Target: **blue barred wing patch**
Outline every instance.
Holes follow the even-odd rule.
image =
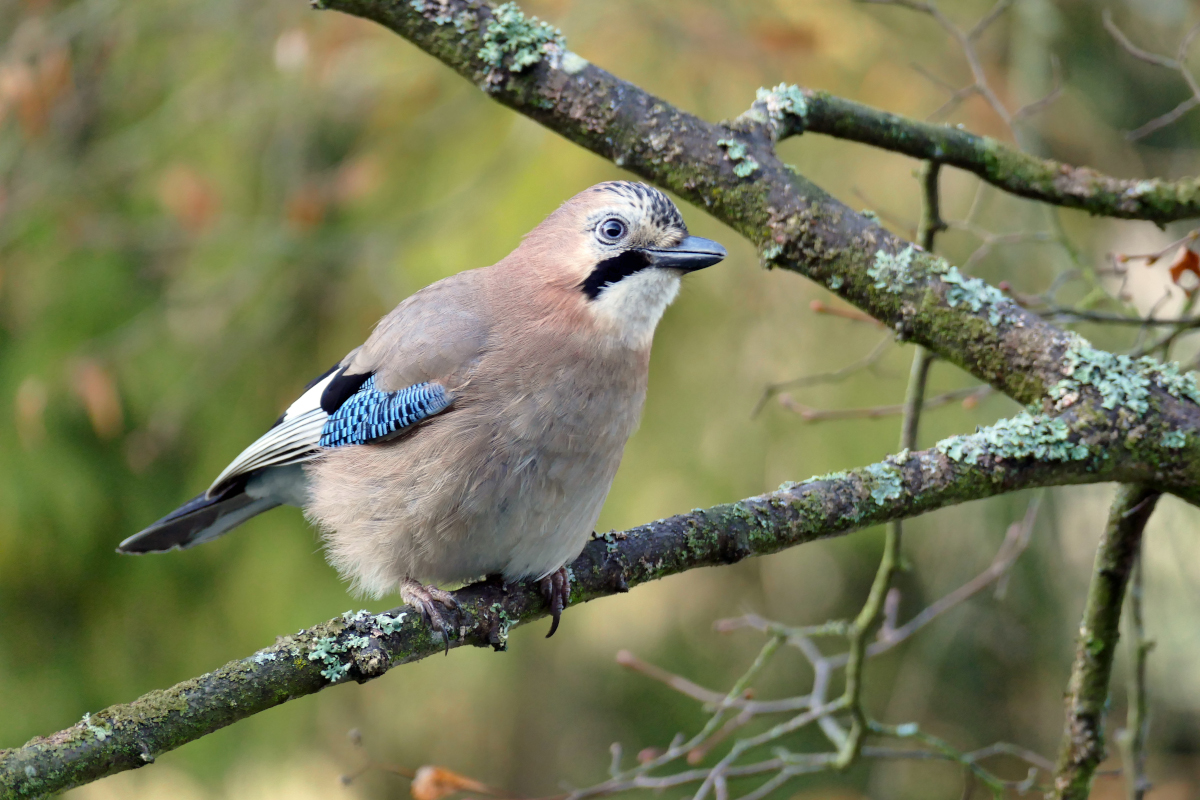
[[[337,447],[375,442],[389,437],[404,428],[442,411],[451,404],[453,397],[441,386],[435,383],[420,383],[395,392],[382,391],[376,388],[374,374],[362,384],[357,392],[350,397],[329,417],[324,426],[319,441],[320,447]]]

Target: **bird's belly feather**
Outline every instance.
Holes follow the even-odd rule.
[[[502,574],[508,579],[539,578],[572,560],[587,542],[615,474],[626,441],[636,426],[641,397],[635,392],[634,403],[606,404],[617,411],[607,414],[598,412],[606,403],[591,404],[569,416],[529,395],[498,409],[494,404],[456,403],[453,411],[423,423],[406,436],[387,444],[334,448],[307,465],[311,500],[305,511],[323,530],[330,562],[361,592],[376,597],[394,590],[405,577],[441,584],[465,581],[488,574]]]

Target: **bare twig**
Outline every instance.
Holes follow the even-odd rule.
[[[1152,265],[1169,253],[1182,246],[1187,246],[1200,238],[1200,227],[1189,232],[1182,237],[1168,244],[1159,250],[1148,254],[1134,254],[1114,253],[1109,255],[1118,263],[1124,263],[1131,260],[1147,260],[1147,266]]]
[[[1003,579],[1028,546],[1040,507],[1040,496],[1035,496],[1021,521],[1010,526],[1003,542],[988,567],[963,585],[934,602],[912,617],[908,622],[885,635],[881,634],[867,649],[867,656],[875,657],[893,649],[938,618]],[[719,621],[715,627],[718,631],[727,632],[743,628],[750,628],[766,633],[783,635],[788,643],[801,649],[811,661],[823,661],[838,669],[846,663],[845,653],[825,657],[814,649],[808,639],[813,628],[793,628],[773,623],[757,615],[750,614],[740,617]],[[817,627],[832,631],[838,628]]]
[[[1173,123],[1200,104],[1200,82],[1186,65],[1187,54],[1193,41],[1200,32],[1200,22],[1193,26],[1182,38],[1174,58],[1150,52],[1135,45],[1117,26],[1113,20],[1110,10],[1106,9],[1102,13],[1103,24],[1120,47],[1133,57],[1144,62],[1177,72],[1185,82],[1191,94],[1173,109],[1127,133],[1127,138],[1132,141],[1142,138]]]
[[[810,310],[814,313],[840,317],[858,322],[864,322],[880,328],[886,327],[883,323],[867,314],[851,306],[832,305],[820,300],[812,300],[810,304]]]
[[[871,368],[883,357],[894,340],[890,334],[881,338],[868,354],[859,360],[837,370],[802,377],[771,385],[767,387],[752,413],[752,417],[757,415],[769,400],[783,390],[790,388],[803,388],[815,385],[839,382],[857,373]]]
[[[1017,118],[1010,112],[991,87],[981,61],[974,46],[976,41],[1012,4],[1012,0],[997,0],[990,11],[981,18],[967,32],[961,29],[942,13],[934,2],[921,2],[914,0],[860,0],[865,3],[879,5],[897,5],[929,15],[956,41],[972,73],[973,83],[955,91],[948,103],[930,117],[937,118],[970,94],[980,94],[1012,133],[1012,124]],[[1048,98],[1044,98],[1037,103],[1045,105]]]
[[[1057,241],[1056,235],[1048,231],[1021,231],[1002,233],[994,233],[971,221],[969,217],[963,220],[952,220],[945,223],[949,228],[966,231],[980,240],[981,244],[963,263],[963,268],[968,269],[989,254],[994,247],[1029,242],[1046,242],[1053,243]]]
[[[770,784],[776,788],[798,774],[835,768],[851,734],[835,715],[848,711],[845,695],[832,701],[827,698],[834,671],[847,666],[850,653],[842,652],[825,656],[812,640],[813,636],[845,637],[853,623],[833,621],[814,626],[790,627],[751,614],[717,622],[713,628],[722,632],[751,628],[770,637],[769,642],[783,642],[799,650],[814,670],[810,693],[778,700],[756,700],[749,697],[749,675],[758,671],[775,652],[764,651],[729,693],[722,695],[623,652],[617,656],[620,663],[706,705],[711,716],[701,733],[687,741],[680,735],[669,747],[637,767],[624,772],[610,770],[610,780],[573,793],[572,798],[610,795],[638,787],[659,789],[691,783],[702,783],[697,795],[718,794],[731,778],[777,771]],[[1003,741],[972,752],[959,752],[945,742],[920,733],[915,725],[884,727],[865,718],[865,735],[898,735],[923,743],[923,749],[904,750],[862,746],[858,755],[865,758],[949,760],[964,765],[988,787],[1032,788],[1038,769],[1048,774],[1053,765],[1039,754]],[[865,659],[890,651],[938,617],[1003,579],[1028,544],[1037,515],[1038,501],[1035,497],[1021,522],[1013,524],[988,568],[958,589],[931,604],[904,625],[881,636],[865,648]],[[795,754],[776,746],[777,759],[739,766],[740,757],[758,747],[777,744],[784,735],[811,724],[820,725],[836,752]],[[661,776],[651,774],[657,769],[682,761],[694,767],[730,736],[761,715],[780,713],[792,716],[763,733],[738,741],[730,751],[709,770],[692,770]],[[1034,768],[1024,781],[1003,781],[982,767],[981,761],[1000,755],[1021,759]],[[736,716],[724,715],[724,709],[738,709]]]
[[[848,645],[846,656],[844,702],[850,716],[850,726],[843,741],[837,742],[838,750],[834,768],[845,769],[858,759],[869,726],[868,719],[861,701],[864,663],[867,656],[868,635],[883,611],[895,576],[901,567],[902,522],[897,520],[888,525],[883,552],[877,572],[863,607],[850,625],[846,636]],[[901,452],[916,449],[920,417],[924,407],[928,374],[934,360],[928,350],[918,346],[914,354],[904,405],[900,437]],[[937,234],[946,227],[940,213],[939,162],[931,161],[924,164],[921,171],[922,209],[919,236],[922,247],[928,252],[933,252]],[[1007,0],[999,0],[998,10]]]
[[[907,405],[901,404],[849,409],[819,409],[806,406],[794,400],[789,393],[779,395],[779,401],[782,406],[797,414],[806,422],[885,417],[904,413]],[[922,406],[923,411],[933,409],[961,400],[977,402],[994,392],[991,386],[980,386],[968,387],[927,398]]]
[[[1013,113],[1013,122],[1022,121],[1043,111],[1059,99],[1062,95],[1063,85],[1060,61],[1056,55],[1051,54],[1050,59],[1052,75],[1052,87],[1044,96],[1021,107]]]
[[[643,661],[627,650],[620,650],[616,656],[617,664],[664,683],[670,688],[714,708],[736,702],[742,698],[728,699],[726,695],[702,687],[680,676],[668,672],[654,665]]]
[[[874,656],[891,649],[943,614],[992,585],[997,584],[1007,576],[1013,565],[1029,544],[1040,506],[1040,495],[1036,495],[1028,506],[1023,521],[1011,525],[1001,546],[990,565],[974,578],[927,607],[902,626],[880,636],[868,649],[868,655]]]

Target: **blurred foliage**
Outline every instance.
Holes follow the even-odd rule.
[[[359,343],[382,313],[415,289],[459,270],[496,261],[566,196],[623,172],[500,107],[431,59],[382,29],[290,0],[10,0],[0,5],[0,532],[0,747],[67,726],[94,710],[198,674],[362,602],[347,596],[298,511],[276,510],[213,545],[167,556],[117,557],[114,544],[199,491],[310,380]],[[77,797],[403,797],[402,779],[373,773],[343,791],[335,780],[362,760],[343,737],[357,727],[374,759],[410,767],[435,762],[529,797],[601,779],[612,740],[632,751],[664,743],[701,717],[693,704],[614,665],[619,647],[719,689],[744,668],[757,646],[753,634],[715,635],[711,620],[750,609],[789,622],[812,623],[856,609],[875,569],[878,530],[719,570],[698,571],[569,613],[555,640],[534,628],[515,633],[509,653],[463,652],[405,667],[368,686],[341,686],[252,719],[161,758],[154,767],[78,790]],[[783,481],[870,462],[894,447],[896,419],[805,424],[774,403],[750,418],[765,385],[840,367],[864,355],[884,333],[868,325],[808,311],[825,293],[794,276],[761,272],[750,246],[691,206],[683,209],[694,232],[724,241],[732,255],[724,265],[691,278],[657,334],[648,405],[600,522],[603,530],[762,492]],[[526,7],[562,28],[576,52],[710,120],[740,114],[758,86],[791,80],[920,117],[942,104],[945,91],[910,68],[913,61],[955,83],[969,75],[960,54],[930,20],[902,9],[863,7],[845,0],[538,2]],[[967,749],[1001,738],[1053,753],[1072,641],[1107,493],[1096,488],[1057,491],[1003,599],[978,599],[868,669],[868,701],[881,720],[911,720]],[[997,92],[1015,106],[1048,90],[1050,53],[1063,61],[1065,95],[1020,132],[1024,147],[1123,176],[1195,174],[1200,168],[1200,112],[1133,147],[1122,134],[1186,97],[1180,81],[1120,53],[1099,24],[1099,5],[1081,0],[1023,0],[979,42]],[[1200,792],[1197,513],[1167,502],[1150,526],[1147,570],[1153,717],[1150,770],[1168,798]],[[909,525],[902,617],[957,585],[985,565],[1027,498],[1015,496],[942,512]],[[1079,262],[1060,244],[1036,241],[995,247],[970,264],[977,275],[1033,293],[1070,268],[1103,266],[1105,252],[1152,250],[1185,230],[1061,213]],[[800,137],[780,149],[800,170],[855,207],[869,206],[906,235],[919,215],[913,161],[830,139]],[[801,795],[900,797],[957,796],[960,775],[942,764],[861,764],[848,774],[794,782]],[[806,405],[840,408],[900,401],[910,353],[895,345],[873,371],[796,393]],[[1170,53],[1197,11],[1187,0],[1112,3],[1117,19],[1143,46]],[[997,232],[1047,230],[1047,210],[985,190],[978,221]],[[1012,402],[996,397],[927,414],[923,443],[1012,412]],[[954,172],[943,177],[947,217],[964,217],[976,194],[975,180]],[[950,117],[976,131],[1012,138],[978,98]],[[1131,287],[1143,311],[1163,294],[1164,270],[1139,268]],[[980,242],[956,230],[941,239],[948,256],[962,264]],[[800,662],[781,659],[763,690],[795,688]],[[970,385],[970,377],[936,364],[933,392]],[[1136,332],[1087,330],[1101,346],[1129,347]],[[970,25],[991,3],[961,0],[947,11]]]

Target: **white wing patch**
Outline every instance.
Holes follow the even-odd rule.
[[[280,422],[248,447],[224,469],[210,487],[207,494],[211,498],[218,489],[232,478],[264,467],[290,464],[308,460],[316,456],[320,450],[318,444],[328,416],[321,407],[321,397],[326,387],[338,374],[339,370],[335,370],[304,392],[285,412]]]

